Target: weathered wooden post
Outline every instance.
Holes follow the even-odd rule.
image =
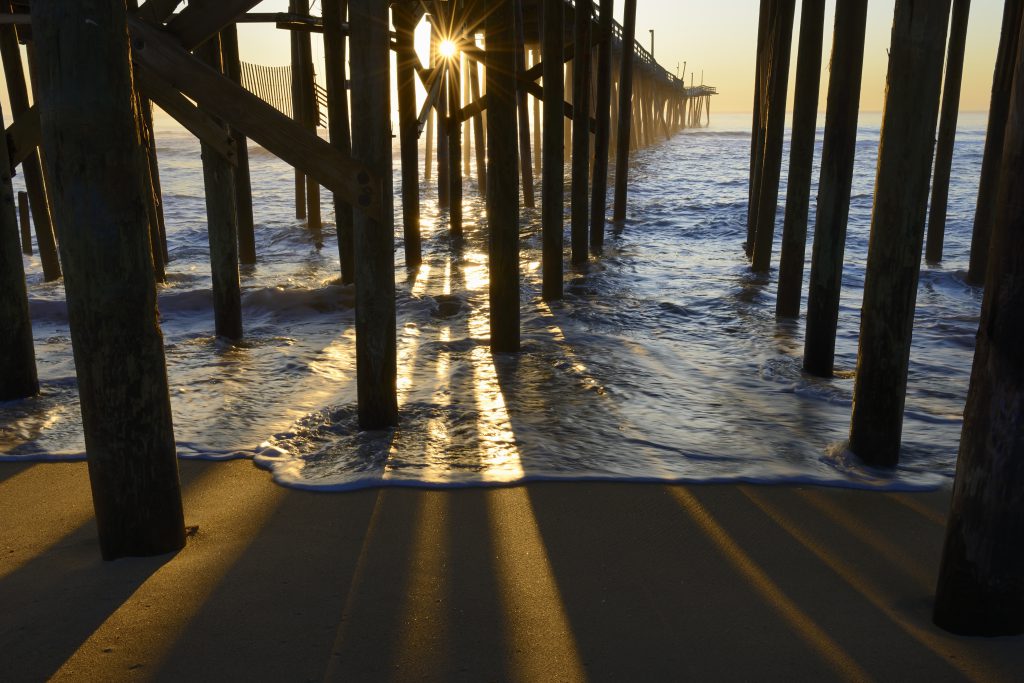
[[[776,216],[784,134],[786,104],[795,0],[776,0],[772,19],[771,42],[771,53],[767,64],[768,76],[767,81],[765,139],[755,227],[755,237],[752,264],[752,271],[765,273],[770,270]],[[698,124],[700,119],[700,114],[698,109]]]
[[[590,113],[592,3],[588,0],[583,0],[574,7],[573,100],[571,175],[571,262],[578,267],[588,261],[589,203]]]
[[[356,338],[359,427],[366,430],[387,428],[397,424],[398,416],[396,388],[397,371],[395,294],[394,275],[394,236],[388,201],[382,201],[382,215],[379,221],[359,210],[354,215],[354,236],[356,255]],[[390,83],[390,38],[388,5],[377,0],[350,0],[350,56],[352,75],[352,157],[363,163],[380,179],[382,200],[389,197],[391,180]]]
[[[764,141],[764,119],[765,109],[764,104],[766,88],[765,79],[769,30],[769,17],[773,9],[774,0],[760,0],[755,65],[754,94],[751,145],[750,171],[748,189],[747,239],[744,246],[747,257],[752,257],[756,232],[756,210],[760,189],[760,178]],[[687,111],[687,127],[694,127],[691,101]],[[685,83],[685,72],[683,76]]]
[[[235,141],[236,155],[236,165],[234,171],[239,250],[239,261],[243,264],[256,264],[256,254],[250,171],[246,137],[236,130],[230,129],[231,137]],[[237,25],[231,24],[220,32],[225,70],[225,75],[236,83],[241,83],[241,65],[238,46]]]
[[[410,269],[417,269],[422,261],[422,252],[420,232],[418,129],[415,82],[418,57],[415,52],[414,35],[417,21],[409,6],[396,4],[392,7],[398,47],[396,65],[397,91],[397,101],[399,113],[399,134],[401,161],[403,230],[406,266]]]
[[[54,228],[48,203],[39,154],[34,150],[21,164],[25,184],[29,197],[44,280],[49,281],[58,280],[61,276],[61,270],[54,233]],[[14,25],[0,25],[0,51],[11,108],[12,118],[16,119],[30,110],[28,91],[17,38]]]
[[[898,462],[908,366],[930,176],[950,0],[936,0],[924,4],[908,0],[896,0],[885,104],[880,143],[865,285],[851,423],[850,449],[870,465],[892,467]]]
[[[809,198],[816,130],[824,20],[824,0],[803,0],[802,7],[794,99],[787,192],[780,261],[776,314],[780,317],[797,317],[799,313],[805,254]]]
[[[17,195],[18,205],[18,215],[20,220],[22,253],[29,255],[33,255],[33,249],[31,239],[31,223],[29,201],[27,192],[21,191]],[[6,147],[6,138],[3,145]]]
[[[826,115],[819,182],[809,285],[803,368],[811,374],[826,377],[832,376],[846,234],[854,162],[867,10],[867,0],[838,0],[836,6],[832,57],[826,105]]]
[[[34,0],[31,6],[34,39],[38,48],[38,91],[44,156],[55,188],[53,203],[63,254],[69,313],[90,478],[103,559],[164,553],[183,548],[185,537],[162,338],[159,327],[147,224],[147,197],[137,175],[143,152],[138,145],[132,101],[133,92],[123,0],[90,2],[70,13],[62,0]]]
[[[11,179],[6,135],[0,135],[0,159],[5,160],[0,165],[0,402],[23,398],[36,394],[39,390],[25,277],[19,240],[18,219],[15,212],[14,195]],[[24,233],[21,238],[31,249],[30,234],[26,242]],[[0,111],[0,131],[4,128],[2,111]]]
[[[984,284],[989,256],[989,244],[1000,169],[1010,94],[1014,76],[1017,50],[1020,41],[1019,28],[1024,20],[1024,0],[1005,0],[1000,37],[994,72],[986,137],[973,227],[969,266],[967,280],[974,284]]]
[[[1009,111],[990,256],[970,388],[965,409],[950,516],[938,582],[934,612],[935,624],[955,633],[981,636],[1014,635],[1024,632],[1024,418],[1024,317],[1020,313],[1024,308],[1024,199],[1019,192],[1024,182],[1024,50],[1018,49],[1015,84]]]
[[[462,155],[462,127],[460,113],[460,91],[461,87],[460,68],[460,55],[458,52],[446,60],[447,80],[447,95],[449,102],[449,111],[447,131],[452,162],[449,169],[449,228],[451,236],[456,239],[461,239],[463,234],[463,219],[462,202],[463,196]]]
[[[540,176],[542,173],[542,124],[541,99],[533,96],[532,101],[532,118],[533,124],[532,128],[533,138],[533,159],[534,163],[533,172],[534,176]],[[540,49],[530,50],[532,66],[535,66],[541,62],[541,54]],[[538,7],[537,12],[539,18],[542,15],[543,9]],[[542,37],[538,35],[538,43],[542,42]],[[539,24],[542,24],[542,20],[538,19]]]
[[[469,105],[468,82],[470,78],[469,73],[469,60],[463,51],[460,55],[460,106],[464,108]],[[463,153],[463,178],[471,176],[471,159],[472,155],[471,126],[467,125],[463,129],[462,147]],[[469,41],[471,37],[466,35],[463,40]]]
[[[939,129],[936,149],[925,253],[926,260],[931,263],[942,261],[942,256],[947,209],[948,193],[959,104],[970,0],[953,0],[953,6],[941,108]]]
[[[518,80],[519,75],[525,72],[525,39],[522,0],[513,0],[513,4],[515,24],[515,62],[516,66],[515,79],[518,124],[519,150],[524,205],[531,208],[535,206],[533,179],[533,166],[531,156],[530,140],[531,136],[530,129],[529,109],[526,88]]]
[[[238,264],[238,243],[236,203],[236,193],[234,185],[234,170],[230,163],[208,144],[202,142],[201,147],[208,226],[216,335],[233,340],[242,338],[241,299]],[[197,56],[218,71],[223,72],[220,37],[216,34],[196,50]],[[202,4],[194,0],[190,0],[193,5]],[[203,0],[203,5],[214,0]]]
[[[513,79],[516,73],[513,0],[487,0],[486,38],[486,86],[489,113],[487,119],[488,163],[487,217],[489,229],[489,289],[491,348],[493,352],[517,352],[520,346],[519,257],[519,202],[518,161],[516,130],[516,86]]]
[[[611,69],[612,17],[614,0],[601,0],[599,8],[599,39],[595,114],[596,118],[595,145],[591,211],[590,244],[594,253],[599,254],[603,249],[608,177],[611,94]]]
[[[346,80],[345,35],[343,24],[348,16],[348,0],[323,0],[322,7],[324,27],[324,52],[328,106],[329,139],[332,145],[346,155],[351,155],[351,144],[348,99]],[[341,280],[343,284],[352,284],[355,280],[354,245],[353,238],[353,207],[335,192],[333,198],[340,260]],[[418,222],[418,190],[415,194],[416,200],[416,216]],[[406,236],[407,260],[410,247],[408,234]],[[403,185],[408,181],[403,174]],[[416,237],[420,233],[416,224]],[[412,185],[418,189],[418,181]]]
[[[561,299],[563,292],[564,173],[563,85],[564,27],[564,0],[543,0],[543,50],[542,54],[544,94],[543,123],[542,230],[542,296],[546,301]]]
[[[625,0],[619,88],[618,124],[615,178],[615,191],[613,209],[613,220],[617,222],[624,221],[626,216],[629,153],[632,134],[632,84],[634,69],[636,0]]]

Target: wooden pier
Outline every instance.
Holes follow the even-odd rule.
[[[636,0],[626,0],[623,26],[611,20],[614,2],[547,0],[323,0],[321,17],[311,16],[309,2],[293,0],[287,14],[246,14],[258,0],[192,0],[177,13],[178,0],[98,0],[71,13],[63,0],[7,2],[0,23],[0,50],[12,105],[3,146],[11,164],[0,177],[0,400],[21,399],[38,391],[21,254],[24,248],[9,174],[17,166],[24,175],[29,207],[45,279],[64,278],[95,512],[103,558],[158,554],[182,548],[185,535],[155,284],[162,279],[168,256],[149,102],[157,104],[201,140],[215,305],[211,327],[226,340],[244,339],[238,264],[257,261],[245,149],[248,138],[295,168],[295,211],[321,243],[320,187],[332,191],[343,282],[356,282],[357,401],[361,429],[396,426],[395,206],[399,203],[407,267],[421,264],[419,230],[420,142],[426,134],[426,182],[436,182],[455,249],[462,238],[464,186],[475,159],[477,186],[486,199],[491,351],[510,354],[520,350],[520,210],[535,203],[535,171],[540,170],[544,299],[559,298],[567,261],[581,271],[602,252],[613,154],[614,222],[626,218],[629,153],[710,121],[711,86],[686,86],[635,41]],[[1020,198],[1024,109],[1024,49],[1021,0],[1007,0],[990,116],[991,148],[986,148],[970,278],[984,279],[986,290],[936,612],[937,623],[957,633],[999,634],[1024,632],[1024,359],[1024,238]],[[867,464],[891,468],[898,462],[911,337],[951,0],[896,0],[849,447]],[[812,264],[804,369],[813,374],[831,376],[857,118],[866,0],[838,0]],[[771,274],[795,0],[760,0],[746,251],[756,272]],[[820,0],[804,0],[798,75],[800,154],[793,155],[784,239],[787,263],[803,263],[810,170],[806,143],[821,47]],[[285,68],[240,62],[235,27],[244,22],[270,22],[291,33],[293,62]],[[315,80],[311,44],[322,36],[328,72],[322,89]],[[430,59],[417,56],[412,32],[424,20],[432,29]],[[792,317],[802,281],[787,268],[788,293],[778,315]],[[391,52],[397,53],[398,131],[390,126]],[[395,198],[391,181],[393,137],[401,149],[402,195]],[[565,173],[571,181],[569,254],[564,248]],[[957,0],[957,28],[967,21],[967,2]],[[31,69],[24,74],[19,43],[25,43]],[[928,259],[942,259],[938,231]],[[428,95],[421,106],[414,95],[417,79]],[[953,144],[946,121],[942,144]],[[953,43],[949,59],[963,59]]]

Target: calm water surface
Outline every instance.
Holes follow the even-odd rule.
[[[422,184],[425,265],[412,274],[404,269],[399,211],[396,258],[401,425],[393,432],[360,432],[356,429],[353,288],[337,285],[338,259],[329,192],[324,191],[325,245],[319,250],[302,222],[294,218],[292,169],[250,144],[259,264],[241,271],[245,341],[233,346],[214,337],[199,143],[169,122],[157,124],[171,262],[159,296],[176,436],[182,458],[252,458],[284,485],[317,489],[342,489],[376,484],[454,486],[509,483],[530,479],[585,479],[814,482],[845,486],[917,488],[940,485],[953,474],[982,293],[964,282],[986,121],[984,115],[961,114],[952,179],[944,263],[921,270],[900,466],[894,473],[867,470],[845,455],[880,117],[866,114],[859,132],[837,345],[838,377],[823,381],[800,372],[804,321],[775,321],[776,271],[763,278],[750,274],[744,253],[750,115],[713,115],[712,125],[638,152],[631,161],[631,218],[607,239],[605,255],[583,271],[566,273],[565,301],[547,305],[539,298],[539,211],[524,208],[522,226],[522,354],[493,356],[488,349],[486,225],[473,177],[466,179],[466,244],[454,251],[432,187]],[[0,459],[49,460],[83,458],[84,447],[62,284],[43,284],[38,257],[25,257],[42,393],[26,401],[0,403]]]

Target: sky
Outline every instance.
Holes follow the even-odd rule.
[[[698,84],[702,76],[706,84],[717,86],[720,94],[712,101],[713,112],[750,111],[752,105],[756,39],[759,2],[754,0],[637,0],[637,38],[646,48],[650,46],[650,29],[655,29],[654,57],[673,74],[686,62],[686,70]],[[972,0],[960,108],[964,111],[984,111],[988,109],[992,77],[1001,23],[1003,0]],[[861,106],[863,111],[880,111],[882,107],[895,0],[869,0]],[[284,32],[268,28],[244,27],[241,37],[242,59],[268,65],[286,64],[289,59],[288,39]],[[824,111],[835,0],[826,0],[821,89],[819,108]],[[790,103],[791,108],[801,5],[798,0],[794,22]],[[288,0],[265,0],[254,11],[285,11]],[[623,0],[615,0],[615,18],[622,22]],[[319,2],[313,0],[313,13],[319,14]],[[314,40],[314,53],[319,53]]]
[[[759,1],[753,0],[637,0],[637,39],[650,48],[650,29],[655,29],[654,53],[657,61],[674,73],[685,63],[688,79],[716,86],[720,94],[712,101],[712,110],[719,112],[744,112],[751,111]],[[960,110],[965,111],[987,111],[1001,20],[1003,0],[973,0],[967,42]],[[870,0],[866,38],[861,103],[862,111],[882,110],[894,0]],[[241,58],[245,61],[268,66],[286,65],[290,59],[288,34],[269,25],[244,24],[239,29]],[[824,110],[835,0],[827,0],[819,109]],[[797,1],[791,62],[789,109],[792,104],[801,3]],[[264,0],[253,11],[266,12],[287,11],[288,0]],[[315,36],[312,49],[318,64],[322,64],[322,46]],[[621,23],[624,0],[615,0],[615,16]],[[10,111],[5,87],[0,95],[8,120]],[[320,14],[319,0],[312,0],[312,14]],[[318,81],[323,83],[322,66],[317,66]]]

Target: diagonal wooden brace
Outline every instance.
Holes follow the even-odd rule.
[[[374,219],[382,220],[382,182],[365,166],[347,156],[273,107],[203,63],[186,51],[173,35],[131,16],[128,20],[134,59],[139,65],[150,70],[197,103],[203,110],[227,123],[280,158],[311,177]]]

